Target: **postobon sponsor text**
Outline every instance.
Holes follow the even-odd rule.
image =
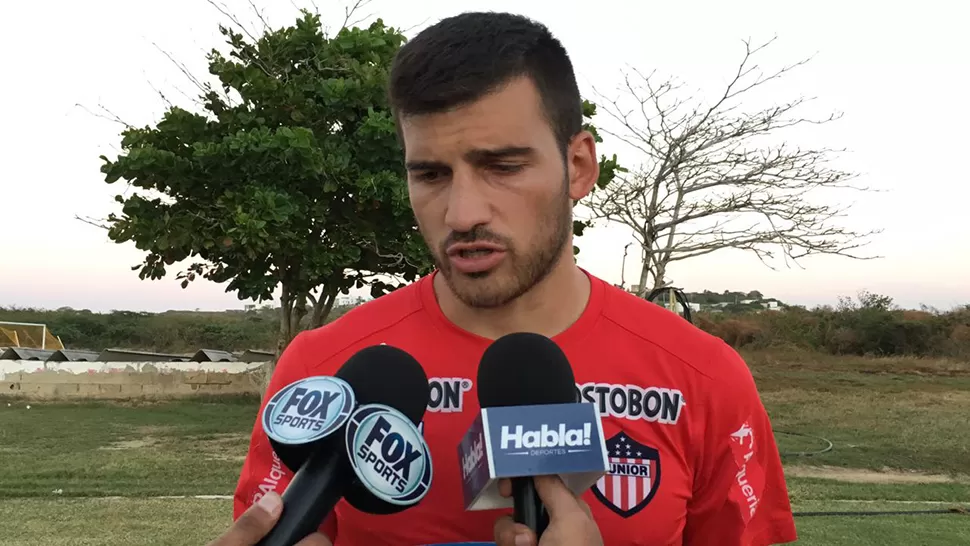
[[[583,401],[596,404],[600,415],[606,417],[618,417],[634,420],[642,419],[651,422],[657,422],[665,424],[677,424],[686,402],[681,390],[657,387],[641,387],[634,385],[624,385],[601,383],[586,383],[577,385],[578,394]]]

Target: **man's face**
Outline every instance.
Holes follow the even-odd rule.
[[[590,190],[572,181],[569,152],[565,162],[551,127],[542,110],[538,93],[529,78],[519,78],[472,104],[448,112],[405,117],[401,126],[406,152],[410,200],[419,228],[434,256],[438,269],[456,296],[468,306],[486,308],[501,306],[523,294],[544,278],[565,255],[572,230],[572,202]]]

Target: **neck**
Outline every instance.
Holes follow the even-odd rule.
[[[571,251],[573,246],[569,244],[570,255],[563,256],[555,267],[545,278],[526,293],[501,307],[488,309],[473,308],[462,303],[451,291],[443,277],[436,275],[434,279],[434,288],[442,313],[458,327],[477,335],[490,339],[496,339],[510,333],[521,332],[530,332],[552,337],[564,331],[581,316],[587,304],[591,290],[589,278],[575,263]]]

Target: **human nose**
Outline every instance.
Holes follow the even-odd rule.
[[[482,191],[482,186],[472,173],[455,173],[450,185],[447,210],[445,220],[448,227],[452,230],[458,232],[467,232],[479,225],[487,224],[491,218],[490,208],[487,200]]]

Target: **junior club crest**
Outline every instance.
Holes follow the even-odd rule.
[[[607,440],[606,445],[610,463],[610,472],[601,478],[592,488],[594,496],[610,509],[621,517],[628,518],[643,510],[653,499],[659,486],[661,473],[659,452],[632,439],[623,431]]]

